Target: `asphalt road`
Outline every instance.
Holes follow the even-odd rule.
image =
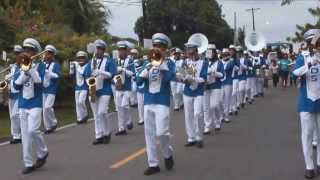
[[[173,171],[169,172],[164,169],[163,161],[161,161],[161,173],[148,177],[144,176],[143,172],[147,166],[146,157],[144,150],[145,144],[143,128],[136,125],[127,136],[119,137],[112,136],[112,141],[110,145],[91,146],[94,135],[93,123],[67,128],[50,135],[45,136],[50,152],[47,164],[41,169],[29,175],[22,175],[20,172],[23,167],[21,159],[21,145],[10,145],[0,146],[0,180],[28,179],[33,180],[94,180],[98,179],[119,180],[129,179],[134,180],[142,180],[147,179],[158,180],[209,180],[213,179],[220,180],[303,180],[304,165],[300,142],[300,126],[296,110],[297,90],[293,89],[284,90],[278,89],[269,89],[264,98],[258,98],[253,105],[249,105],[242,109],[239,115],[232,118],[232,123],[224,125],[222,131],[218,134],[205,136],[204,143],[204,149],[190,148],[183,147],[186,139],[183,111],[172,113],[171,131],[173,135],[172,140],[176,165]],[[114,129],[116,129],[116,114],[112,115]],[[132,109],[133,116],[137,118],[136,109]]]

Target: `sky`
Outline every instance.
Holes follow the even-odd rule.
[[[317,0],[297,0],[291,4],[286,6],[281,6],[281,0],[217,0],[220,5],[222,5],[222,11],[225,19],[232,28],[234,25],[234,11],[237,15],[237,26],[240,27],[246,26],[247,33],[252,30],[252,17],[250,12],[246,12],[246,9],[251,8],[261,8],[255,14],[255,18],[256,30],[263,34],[268,42],[285,41],[288,36],[293,36],[296,30],[296,24],[315,23],[316,19],[309,14],[308,8],[319,6],[320,2]],[[106,3],[112,13],[112,16],[108,30],[113,35],[124,37],[129,37],[137,39],[137,35],[133,31],[135,21],[142,15],[142,12],[140,4],[128,5],[125,3]],[[126,2],[126,0],[114,0],[120,2]],[[133,2],[137,2],[140,0],[127,0]]]

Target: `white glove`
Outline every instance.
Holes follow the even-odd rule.
[[[35,83],[41,83],[41,79],[37,71],[38,70],[36,70],[33,68],[31,68],[28,72],[32,78]]]
[[[169,69],[167,63],[162,63],[159,68],[160,70],[165,71],[169,71]]]
[[[148,70],[150,70],[152,68],[152,64],[151,63],[147,63],[149,64],[146,64],[145,68]]]
[[[121,67],[117,67],[117,72],[122,72],[123,70],[123,68]]]

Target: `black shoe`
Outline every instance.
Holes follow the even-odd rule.
[[[53,126],[49,129],[44,132],[45,134],[49,134],[53,133],[56,129],[57,128],[57,124]]]
[[[164,159],[165,163],[165,165],[166,169],[170,171],[170,169],[171,171],[174,165],[174,161],[172,156],[168,158],[166,158]]]
[[[197,143],[196,143],[198,148],[203,148],[203,141],[197,141]]]
[[[217,132],[221,131],[221,128],[215,128],[216,133]]]
[[[241,107],[244,108],[245,107],[245,103],[241,103]]]
[[[144,171],[144,175],[148,176],[151,175],[155,174],[159,172],[160,172],[160,168],[158,166],[156,167],[149,167]]]
[[[234,112],[235,116],[239,115],[238,114],[238,111],[237,110]]]
[[[104,136],[103,139],[103,143],[105,144],[109,144],[111,140],[111,134],[107,135],[109,136]]]
[[[181,109],[178,108],[174,108],[174,111],[179,111]]]
[[[188,147],[195,146],[197,142],[195,141],[191,142],[188,142],[183,146]]]
[[[86,124],[89,119],[89,116],[84,117],[82,120],[81,120],[79,124]]]
[[[10,139],[10,144],[20,144],[22,142],[21,139],[12,139],[11,141]]]
[[[320,175],[320,166],[318,164],[317,167],[317,174]]]
[[[264,97],[264,93],[261,93],[260,96],[263,97]]]
[[[305,175],[304,175],[306,179],[311,179],[315,177],[315,173],[314,170],[306,170],[305,173]]]
[[[211,131],[206,131],[202,133],[205,135],[210,135],[211,133]]]
[[[117,136],[127,135],[127,134],[126,130],[121,130],[123,131],[119,131],[116,133],[114,134]]]
[[[240,110],[240,108],[241,107],[237,106],[237,110]]]
[[[232,116],[234,114],[231,112],[229,112],[229,115]]]
[[[29,167],[26,167],[22,170],[22,174],[28,174],[34,171],[35,169],[35,167],[33,166]]]
[[[140,122],[138,122],[139,127],[140,126],[144,125],[144,121]]]
[[[92,144],[95,145],[103,144],[104,142],[104,138],[102,137],[100,138],[98,138],[94,140]]]
[[[128,124],[127,123],[127,128],[128,130],[132,130],[133,128],[133,123],[132,122]]]
[[[46,160],[49,154],[49,152],[47,152],[45,156],[43,158],[39,158],[37,159],[34,167],[37,169],[42,167],[46,162]]]
[[[247,102],[250,104],[252,104],[254,102],[251,100]]]

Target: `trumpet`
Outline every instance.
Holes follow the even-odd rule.
[[[154,48],[150,50],[149,55],[150,62],[152,66],[156,66],[156,67],[161,65],[162,64],[164,60],[164,56],[162,52],[159,48]]]
[[[19,58],[21,58],[21,68],[20,68],[21,70],[26,72],[27,71],[31,69],[33,60],[38,57],[41,56],[42,56],[48,51],[46,50],[43,51],[33,56],[29,57],[26,53],[22,53]],[[40,61],[43,61],[43,57],[42,60]]]
[[[96,75],[92,75],[91,77],[86,80],[86,82],[89,87],[89,96],[91,100],[89,101],[94,102],[96,101]],[[93,64],[93,68],[91,69],[95,70],[97,69],[96,53],[94,53],[92,58]]]

